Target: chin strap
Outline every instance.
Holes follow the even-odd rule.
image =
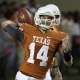
[[[45,31],[40,28],[38,29],[44,34],[47,32]]]

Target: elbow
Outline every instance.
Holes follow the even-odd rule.
[[[73,62],[73,58],[72,55],[70,61],[67,62],[64,60],[65,65],[68,66],[72,66]]]
[[[1,24],[2,28],[5,28],[5,25],[4,24],[6,23],[2,22]]]

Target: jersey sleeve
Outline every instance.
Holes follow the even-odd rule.
[[[6,33],[8,33],[13,37],[20,41],[21,42],[23,40],[24,36],[23,32],[18,29],[18,28],[11,25],[7,25],[4,30],[8,32]]]
[[[58,45],[60,50],[63,52],[62,42],[64,42],[62,40],[67,37],[69,36],[65,33],[63,32],[60,33],[61,37],[61,41],[59,45]]]
[[[35,30],[35,27],[26,23],[23,24],[19,27],[23,29],[23,32],[30,33],[34,30]]]
[[[29,34],[35,30],[35,27],[26,23],[23,24],[19,27],[23,29],[24,38],[22,42],[23,43],[25,43],[28,35]]]
[[[63,51],[64,51],[63,47],[62,46],[62,41],[61,39],[61,43],[58,44],[57,50],[61,57],[64,62],[64,58],[65,60],[64,56],[65,56]],[[66,38],[67,37],[69,36],[65,33],[61,33],[62,35],[62,39]]]

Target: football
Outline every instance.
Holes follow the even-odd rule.
[[[17,15],[18,21],[19,23],[23,23],[32,24],[32,19],[31,15],[28,10],[27,10],[24,8],[20,8],[18,11]]]

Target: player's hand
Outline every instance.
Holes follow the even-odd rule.
[[[63,39],[61,40],[63,41],[62,44],[63,49],[65,52],[68,48],[69,42],[69,37],[68,36]]]

